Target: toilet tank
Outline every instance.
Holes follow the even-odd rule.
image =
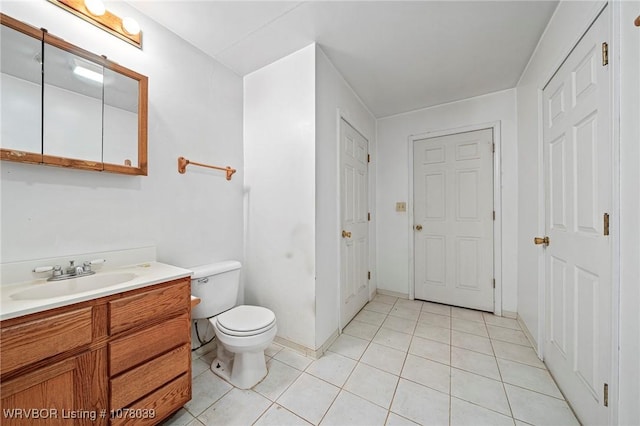
[[[241,263],[237,261],[224,261],[191,268],[192,272],[191,281],[191,295],[201,298],[201,302],[192,309],[192,319],[210,318],[236,306],[240,280]]]

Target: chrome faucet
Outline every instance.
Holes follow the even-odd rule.
[[[52,271],[52,275],[46,281],[57,281],[86,276],[95,274],[95,271],[92,271],[92,264],[105,263],[105,259],[97,259],[92,261],[85,261],[82,266],[75,266],[75,260],[69,261],[69,266],[64,269],[59,265],[38,267],[32,271],[38,273]]]
[[[76,261],[73,260],[69,261],[69,265],[66,269],[66,274],[72,275],[76,275],[83,272],[82,267],[78,266],[77,268],[74,264],[75,262]]]
[[[96,273],[91,270],[91,262],[85,261],[82,266],[75,266],[75,260],[69,260],[69,266],[65,270],[64,274],[61,273],[62,271],[60,266],[54,267],[52,276],[46,281],[53,281],[62,280],[91,275]],[[55,273],[59,270],[58,274]]]

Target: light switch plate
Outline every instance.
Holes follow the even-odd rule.
[[[397,202],[396,205],[396,211],[399,212],[406,212],[406,202]]]

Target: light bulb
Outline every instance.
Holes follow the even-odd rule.
[[[140,33],[141,30],[139,25],[136,20],[130,17],[126,17],[122,19],[122,27],[125,32],[130,35],[134,36]]]
[[[103,15],[106,11],[106,9],[102,0],[84,0],[84,4],[88,11],[95,16],[99,16]]]

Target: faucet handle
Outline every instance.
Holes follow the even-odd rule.
[[[59,264],[55,266],[46,266],[38,267],[34,268],[33,272],[37,273],[41,273],[48,272],[52,271],[52,276],[59,276],[63,274],[62,268]]]
[[[53,269],[53,273],[52,276],[54,277],[61,276],[63,273],[62,268],[60,265],[56,265]]]
[[[84,272],[91,272],[92,270],[92,265],[96,265],[105,263],[107,259],[93,259],[95,260],[87,261],[83,262],[83,267],[82,267]]]

